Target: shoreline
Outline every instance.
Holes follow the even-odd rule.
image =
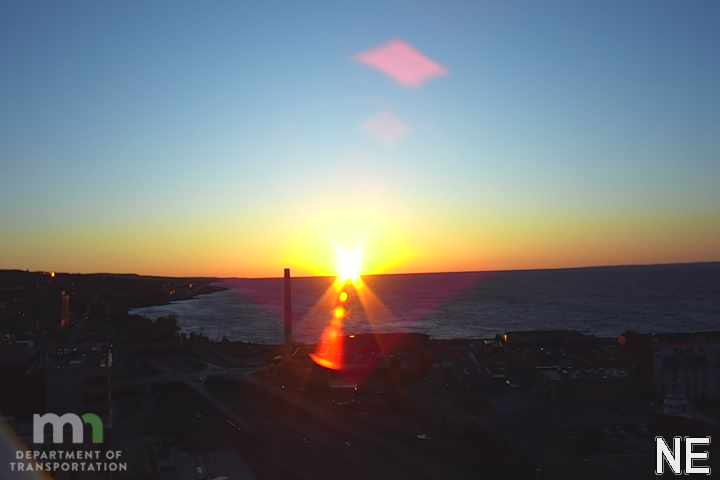
[[[343,339],[347,340],[359,337],[382,337],[386,336],[409,337],[424,337],[431,346],[458,345],[480,342],[486,345],[497,344],[503,344],[501,337],[507,337],[506,344],[512,341],[513,345],[519,338],[519,344],[523,345],[540,344],[544,342],[562,340],[567,343],[571,343],[575,341],[588,341],[606,344],[617,344],[620,338],[629,335],[663,341],[677,341],[701,338],[714,339],[720,339],[720,329],[688,332],[656,332],[644,333],[632,331],[627,331],[617,336],[596,335],[571,329],[563,330],[541,330],[535,329],[510,331],[491,337],[474,337],[470,336],[450,338],[435,338],[424,333],[396,331],[389,332],[364,333],[343,335]],[[221,345],[226,345],[230,347],[247,347],[256,348],[279,349],[287,347],[284,343],[261,343],[241,340],[213,339],[195,332],[196,337],[201,337],[210,344]],[[317,347],[319,343],[293,342],[291,347],[302,350]]]
[[[177,302],[191,300],[204,295],[208,295],[228,290],[230,288],[218,285],[220,281],[214,280],[193,291],[182,294],[175,294],[172,299],[163,301],[153,299],[153,300],[135,302],[128,305],[128,314],[131,314],[130,310],[153,307],[162,307]]]

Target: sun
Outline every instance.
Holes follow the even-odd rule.
[[[336,262],[337,276],[340,283],[345,283],[349,281],[353,283],[357,283],[360,277],[363,253],[361,247],[357,246],[349,250],[339,246],[336,249]]]

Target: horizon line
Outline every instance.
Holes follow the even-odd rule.
[[[485,273],[499,273],[545,271],[578,270],[616,268],[632,268],[662,266],[700,265],[705,264],[720,264],[720,260],[701,260],[697,261],[641,263],[615,264],[590,265],[557,267],[480,270],[457,270],[379,273],[365,274],[360,277],[397,276],[422,275],[462,274]],[[254,276],[250,277],[238,276],[186,275],[182,276],[173,275],[144,274],[128,272],[68,272],[54,271],[57,275],[80,275],[95,276],[102,275],[125,276],[132,276],[150,278],[187,279],[232,280],[259,280],[282,279],[283,275],[273,276]],[[14,268],[1,268],[0,272],[47,273],[54,270],[34,270]],[[296,279],[315,278],[331,278],[336,276],[331,274],[323,275],[300,275],[291,277]]]

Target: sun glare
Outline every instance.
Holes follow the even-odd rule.
[[[336,247],[336,264],[338,280],[342,283],[350,281],[356,284],[360,277],[362,261],[362,249],[358,246],[350,250],[341,247]]]

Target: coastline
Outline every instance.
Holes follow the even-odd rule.
[[[128,305],[128,310],[151,307],[156,307],[168,305],[175,302],[190,300],[202,296],[227,290],[230,288],[219,285],[220,280],[214,279],[209,281],[205,280],[199,280],[202,282],[207,282],[198,287],[185,290],[176,290],[172,295],[166,296],[159,295],[150,299],[141,299]]]

